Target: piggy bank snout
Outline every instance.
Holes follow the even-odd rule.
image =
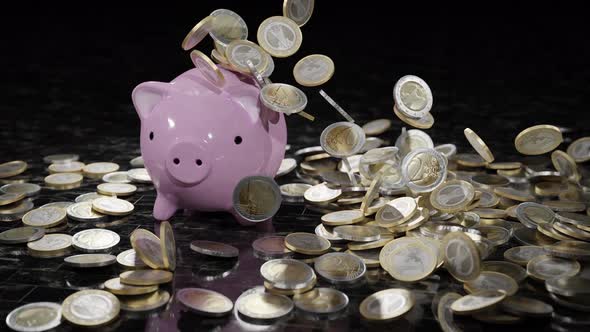
[[[175,144],[170,148],[166,161],[166,168],[171,177],[183,185],[195,185],[204,180],[209,174],[211,167],[211,159],[206,149],[202,145],[195,143],[186,141],[182,141]]]

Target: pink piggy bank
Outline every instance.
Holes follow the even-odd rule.
[[[274,177],[284,157],[287,131],[283,114],[269,110],[259,101],[259,91],[251,78],[220,68],[226,80],[223,87],[218,87],[207,80],[196,67],[182,74],[169,83],[159,82],[146,82],[137,86],[132,93],[133,102],[141,121],[140,145],[146,168],[152,179],[157,192],[153,215],[158,220],[167,220],[179,209],[206,211],[228,211],[242,224],[252,224],[235,211],[232,200],[233,190],[241,179],[247,176],[258,175]]]

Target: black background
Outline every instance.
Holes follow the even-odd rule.
[[[393,140],[403,125],[392,112],[392,87],[397,79],[406,74],[416,74],[428,82],[434,94],[433,114],[436,120],[435,126],[428,132],[437,144],[452,142],[467,148],[462,132],[465,127],[473,128],[501,158],[514,156],[513,139],[519,131],[533,124],[548,123],[573,129],[569,136],[575,138],[584,135],[586,112],[585,100],[590,89],[588,63],[590,44],[586,41],[584,20],[570,17],[540,16],[530,13],[507,18],[490,14],[475,16],[447,10],[423,16],[421,5],[406,6],[377,2],[358,3],[317,1],[313,18],[303,28],[303,45],[296,54],[286,59],[277,59],[272,81],[295,84],[292,74],[294,63],[307,54],[324,53],[336,62],[336,74],[323,88],[360,123],[379,117],[394,119]],[[86,4],[85,8],[36,8],[32,4],[25,10],[6,11],[3,47],[0,57],[2,66],[1,141],[6,143],[15,139],[7,153],[16,157],[23,153],[44,154],[61,151],[76,151],[96,141],[104,141],[114,137],[126,137],[137,142],[139,122],[131,104],[130,93],[137,84],[150,80],[169,81],[192,66],[188,53],[179,48],[181,41],[194,24],[214,9],[224,7],[239,12],[249,26],[249,39],[255,41],[257,27],[267,16],[282,15],[282,1],[198,1],[182,5],[138,3],[134,5]],[[318,145],[320,131],[331,122],[344,120],[318,94],[319,88],[304,88],[310,101],[307,111],[318,117],[314,124],[294,115],[288,119],[290,144],[296,138],[301,145]],[[213,46],[209,38],[196,47],[208,54]]]

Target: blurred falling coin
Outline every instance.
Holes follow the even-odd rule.
[[[290,18],[292,20],[300,26],[298,27],[305,25],[310,18],[313,12],[315,0],[283,0],[283,16]]]
[[[293,69],[293,75],[297,83],[303,86],[312,87],[318,86],[323,84],[330,80],[334,73],[335,68],[334,63],[329,57],[319,54],[313,54],[303,58],[296,63]]]
[[[41,187],[39,185],[30,183],[13,183],[11,184],[7,184],[1,187],[0,188],[0,192],[6,193],[19,194],[23,194],[27,197],[31,197],[37,195],[41,191]]]
[[[502,310],[512,314],[520,316],[535,317],[545,317],[550,316],[553,312],[553,307],[546,303],[537,299],[528,297],[520,296],[510,296],[505,299],[500,305]]]
[[[523,266],[527,265],[529,261],[538,256],[541,256],[546,254],[543,247],[537,246],[516,246],[518,247],[513,247],[507,250],[503,253],[504,258],[512,262]]]
[[[233,192],[233,205],[236,212],[245,219],[252,222],[258,222],[266,220],[274,216],[277,212],[281,205],[282,197],[278,186],[274,180],[268,177],[260,176],[248,176],[239,181]]]
[[[77,154],[52,154],[54,155],[49,155],[44,157],[43,160],[45,163],[50,164],[63,163],[67,163],[71,162],[78,161],[79,157]]]
[[[173,230],[171,225],[168,221],[164,221],[160,223],[160,241],[162,249],[163,257],[163,264],[166,269],[173,271],[176,269],[176,244]]]
[[[487,290],[498,290],[503,291],[509,296],[514,295],[518,290],[518,284],[514,279],[507,275],[502,273],[488,271],[484,271],[479,274],[477,278],[466,282],[464,285],[465,290],[471,293]]]
[[[163,257],[163,249],[160,240],[156,235],[149,231],[144,229],[137,229],[132,232],[130,239],[131,244],[137,255],[146,265],[153,269],[160,269],[164,268]]]
[[[114,320],[119,315],[120,309],[120,303],[117,297],[107,291],[99,290],[81,290],[67,297],[62,304],[62,315],[69,322],[79,326],[90,327],[94,327],[104,325]]]
[[[543,281],[550,279],[564,277],[570,277],[575,275],[581,270],[581,266],[577,261],[563,258],[540,255],[530,260],[527,265],[527,274],[536,280]]]
[[[519,283],[525,280],[527,276],[526,270],[521,266],[511,262],[507,261],[484,261],[482,267],[482,273],[486,271],[496,272],[504,274],[514,279],[518,283]]]
[[[480,254],[476,245],[471,238],[464,233],[460,232],[456,232],[454,233],[448,233],[442,240],[441,248],[442,250],[446,268],[453,277],[458,280],[463,282],[475,279],[481,273],[481,259]]]
[[[526,155],[540,155],[551,151],[558,147],[563,141],[563,137],[558,127],[550,125],[535,125],[537,126],[530,127],[524,130],[517,135],[514,142],[517,150],[519,152]]]
[[[484,310],[489,309],[501,302],[506,298],[506,293],[496,290],[484,290],[467,295],[462,297],[451,304],[451,308],[454,314],[461,315],[468,315],[483,311]]]
[[[464,134],[467,139],[471,145],[481,157],[489,163],[492,163],[495,159],[492,153],[488,147],[485,143],[474,131],[469,128],[464,128]]]
[[[365,135],[370,136],[376,136],[380,135],[384,133],[391,128],[392,123],[391,120],[387,119],[376,119],[378,120],[373,120],[363,125],[362,128],[365,133]]]
[[[214,17],[210,16],[207,16],[199,22],[191,29],[182,42],[181,47],[186,51],[191,49],[197,46],[209,33],[212,27]]]
[[[215,317],[225,316],[233,310],[233,302],[224,295],[214,291],[200,288],[184,288],[176,291],[176,297],[184,306],[192,311],[201,315]]]
[[[162,284],[170,282],[173,278],[173,274],[171,272],[163,270],[134,270],[130,271],[127,271],[120,274],[120,282],[124,284],[132,285],[137,286],[146,286]]]
[[[235,247],[224,243],[204,240],[196,240],[191,242],[190,249],[194,251],[205,255],[217,257],[232,258],[239,256],[239,250]]]
[[[11,204],[19,201],[26,197],[27,196],[23,193],[2,193],[4,194],[0,194],[0,206],[3,206]]]
[[[337,122],[330,125],[323,130],[320,137],[320,142],[323,149],[332,156],[341,158],[350,156],[358,153],[364,144],[366,139],[365,133],[361,127],[349,121],[344,121],[340,122]]]

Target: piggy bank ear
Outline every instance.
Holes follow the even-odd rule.
[[[144,119],[151,113],[154,108],[160,101],[164,99],[168,92],[170,88],[170,84],[161,82],[144,82],[139,85],[133,90],[132,95],[132,99],[136,110],[140,118]]]

